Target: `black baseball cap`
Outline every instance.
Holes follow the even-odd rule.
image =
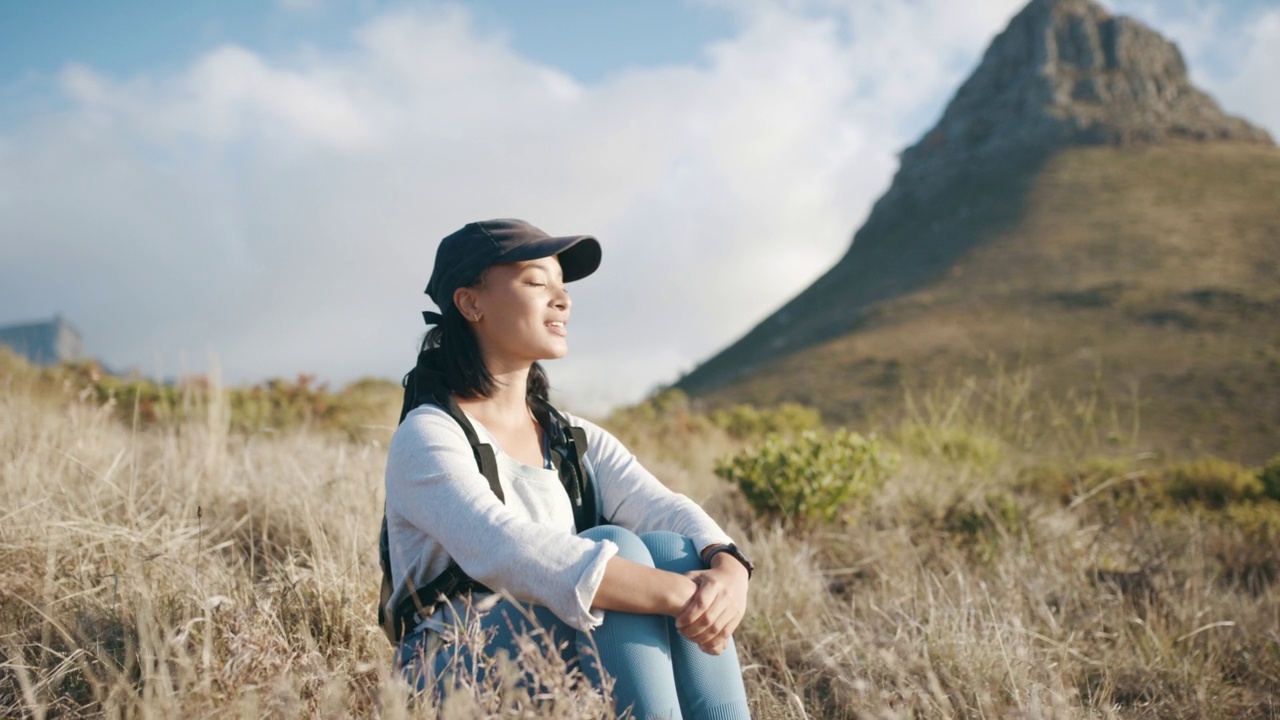
[[[593,273],[601,262],[602,252],[598,240],[590,235],[552,236],[525,221],[517,219],[495,219],[470,223],[442,239],[437,250],[432,274],[425,291],[442,311],[452,304],[455,289],[472,284],[486,268],[495,264],[558,256],[565,282],[577,281]]]

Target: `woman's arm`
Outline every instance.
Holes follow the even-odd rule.
[[[592,603],[593,609],[611,610],[636,614],[659,614],[675,617],[681,614],[697,591],[697,583],[687,576],[650,567],[615,555],[607,561],[604,575]]]
[[[605,609],[674,615],[680,633],[712,655],[722,652],[744,616],[746,611],[748,574],[744,566],[730,555],[721,552],[712,559],[710,569],[692,572],[685,576],[637,566],[657,575],[649,577],[623,569],[625,560],[616,557],[611,559],[593,606]],[[670,490],[645,469],[620,441],[595,424],[575,418],[573,422],[584,427],[588,434],[589,450],[602,500],[602,509],[606,520],[640,533],[652,530],[669,530],[689,537],[704,557],[711,548],[731,542],[726,533],[692,500]],[[678,595],[686,602],[673,613],[661,607],[673,583],[684,593],[690,586],[682,585],[671,578],[689,580],[695,589],[692,595]],[[615,579],[623,596],[615,599],[628,607],[611,607],[600,593]],[[609,577],[618,562],[615,578]]]
[[[737,560],[722,553],[712,559],[712,568],[684,575],[657,569],[616,556],[610,558],[592,604],[593,609],[608,610],[639,614],[659,614],[675,617],[678,631],[709,654],[718,655],[723,651],[746,611],[747,571]]]

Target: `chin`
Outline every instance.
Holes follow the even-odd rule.
[[[567,343],[562,343],[546,348],[542,354],[542,359],[549,360],[559,359],[565,357],[568,353],[568,348]]]

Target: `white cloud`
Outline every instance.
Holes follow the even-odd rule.
[[[738,7],[740,30],[734,38],[711,45],[699,66],[632,69],[589,85],[516,54],[503,37],[478,35],[465,9],[444,5],[384,14],[358,30],[353,51],[269,58],[238,47],[218,48],[175,75],[110,78],[88,67],[67,67],[59,80],[71,109],[45,112],[0,141],[0,305],[14,321],[61,311],[82,328],[90,347],[111,362],[176,373],[180,356],[200,362],[211,349],[232,381],[309,371],[340,382],[365,374],[399,376],[413,360],[435,242],[470,219],[521,216],[554,233],[591,232],[606,245],[602,271],[576,287],[571,358],[553,364],[552,378],[574,407],[598,408],[630,399],[714,353],[813,280],[836,260],[897,165],[893,155],[925,129],[1019,4],[1017,0],[889,2],[760,2]]]

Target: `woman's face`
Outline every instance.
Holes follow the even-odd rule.
[[[558,259],[553,257],[495,265],[486,270],[477,286],[459,289],[455,296],[455,303],[470,322],[491,372],[499,372],[509,367],[517,368],[539,360],[563,357],[567,352],[567,327],[571,304]]]

